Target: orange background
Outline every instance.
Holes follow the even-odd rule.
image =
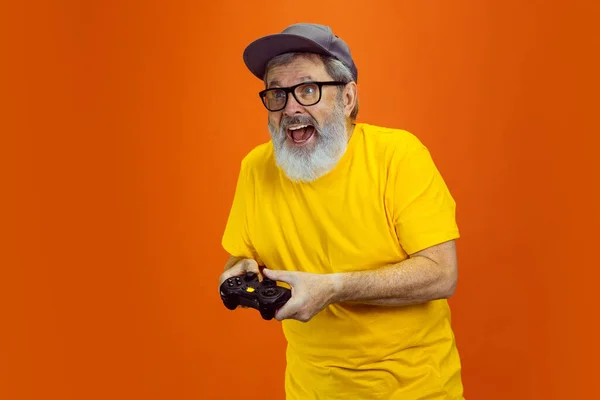
[[[262,86],[244,67],[241,56],[244,46],[259,36],[281,30],[290,23],[308,20],[328,24],[350,44],[359,67],[360,121],[407,129],[426,142],[458,203],[460,278],[457,294],[451,299],[453,321],[463,362],[466,393],[468,399],[592,399],[596,393],[599,349],[596,299],[598,283],[599,192],[599,10],[598,1],[403,1],[207,2],[122,1],[7,3],[0,8],[2,52],[2,181],[7,193],[2,199],[4,238],[0,282],[0,399],[234,399],[283,399],[284,341],[277,321],[264,322],[253,310],[227,311],[218,298],[217,280],[226,256],[219,246],[241,159],[252,147],[268,139],[265,112],[256,94]]]

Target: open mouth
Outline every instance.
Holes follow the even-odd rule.
[[[287,135],[295,144],[304,144],[314,135],[315,131],[315,126],[308,124],[301,125],[292,125],[286,129]]]

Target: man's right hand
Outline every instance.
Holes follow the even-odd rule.
[[[225,265],[224,272],[220,275],[219,280],[219,289],[223,282],[231,277],[236,276],[244,275],[248,272],[252,272],[256,273],[260,281],[262,281],[262,276],[260,272],[259,267],[256,261],[252,259],[240,258],[231,256],[228,260]]]

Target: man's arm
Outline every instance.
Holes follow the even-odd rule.
[[[413,254],[407,259],[397,264],[374,270],[332,274],[332,303],[339,302],[349,302],[389,306],[398,306],[422,303],[433,300],[451,297],[454,293],[457,282],[458,271],[455,242],[451,240],[428,248]]]
[[[294,319],[306,322],[330,304],[342,302],[358,303],[385,306],[403,306],[422,303],[432,300],[452,297],[457,281],[457,261],[454,241],[448,241],[413,254],[406,260],[394,265],[374,270],[325,274],[310,273],[306,272],[264,269],[263,274],[268,278],[288,283],[292,288],[292,298],[275,313],[275,320]]]

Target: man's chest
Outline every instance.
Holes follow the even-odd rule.
[[[327,187],[297,189],[297,187],[272,187],[256,195],[257,204],[249,222],[252,242],[260,257],[266,265],[276,269],[285,269],[324,273],[372,268],[396,261],[405,256],[399,246],[389,209],[385,201],[385,193],[382,187],[374,181],[360,184],[353,182]]]

